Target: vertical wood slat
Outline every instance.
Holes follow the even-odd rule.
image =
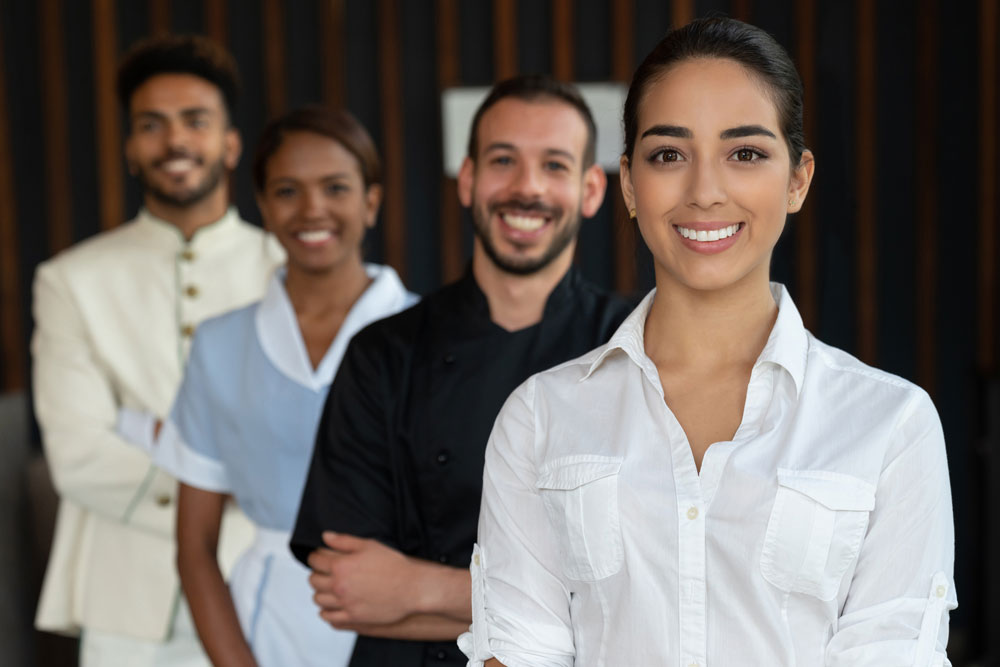
[[[519,70],[518,59],[517,30],[517,9],[516,0],[493,0],[494,79],[498,81],[509,78],[517,74]]]
[[[935,172],[937,161],[935,136],[938,123],[937,114],[937,62],[938,58],[936,0],[919,0],[917,11],[917,70],[915,116],[915,145],[920,147],[916,155],[916,274],[913,279],[916,292],[916,380],[933,397],[935,382],[935,337],[937,265],[936,256],[938,219],[937,210],[937,183]]]
[[[148,0],[149,24],[149,30],[151,35],[157,35],[170,33],[171,17],[171,11],[170,0]]]
[[[268,118],[272,119],[285,112],[287,99],[286,86],[284,0],[262,0],[261,12],[264,55],[265,96]]]
[[[442,171],[440,194],[440,232],[441,278],[443,283],[451,282],[461,277],[464,262],[462,242],[462,230],[459,203],[457,198],[456,181],[445,176]],[[460,84],[459,63],[459,46],[458,9],[457,0],[436,0],[437,34],[437,70],[439,93],[446,89]]]
[[[817,196],[814,189],[794,219],[796,254],[795,267],[796,289],[796,302],[805,326],[812,331],[818,331],[819,325],[817,276],[818,250],[817,246],[815,212],[817,208],[815,201]],[[817,31],[815,0],[800,0],[795,3],[796,42],[796,61],[803,84],[804,118],[804,131],[807,145],[816,139],[817,116],[819,109],[816,100],[817,77],[816,70],[815,36]]]
[[[117,37],[115,0],[93,0],[93,26],[96,136],[97,142],[97,174],[99,190],[99,210],[102,229],[109,229],[121,224],[124,214],[122,161],[120,157],[121,143],[119,110],[115,90],[117,47]]]
[[[45,212],[50,254],[55,254],[72,243],[71,186],[68,155],[69,137],[67,82],[61,8],[63,4],[57,0],[42,0],[39,8],[40,38],[38,42],[42,73],[41,84],[43,127],[43,144],[45,163]]]
[[[228,41],[227,12],[226,0],[204,0],[204,19],[205,33],[212,39],[221,45],[226,45]]]
[[[556,79],[564,81],[572,81],[574,77],[575,27],[572,0],[552,0],[552,28],[553,50],[552,56],[553,68],[553,75]]]
[[[997,321],[1000,316],[997,289],[997,223],[998,178],[997,161],[1000,157],[998,153],[997,120],[998,115],[997,94],[998,58],[997,42],[998,36],[998,5],[996,0],[980,0],[979,30],[980,96],[978,153],[980,158],[978,276],[978,364],[983,374],[997,374],[998,337]]]
[[[637,288],[636,261],[637,228],[635,222],[629,218],[622,196],[616,172],[609,174],[608,195],[612,200],[612,223],[614,227],[613,243],[615,287],[618,292],[631,295]],[[633,49],[634,35],[634,0],[619,0],[611,9],[611,75],[614,80],[629,83],[634,67]]]
[[[876,149],[876,121],[875,116],[876,94],[875,54],[876,22],[874,3],[860,2],[856,4],[857,54],[855,74],[857,82],[855,94],[857,169],[855,183],[857,199],[857,208],[855,238],[856,244],[856,294],[857,356],[866,363],[873,363],[876,355],[877,327],[876,264]]]
[[[694,4],[694,0],[673,0],[671,12],[672,28],[678,28],[692,21],[695,17]]]
[[[732,0],[731,5],[731,16],[736,19],[746,22],[751,22],[752,4],[751,0]],[[796,1],[796,6],[799,4]]]
[[[333,108],[342,108],[346,106],[345,50],[344,45],[346,41],[344,15],[344,0],[320,0],[320,33],[323,99],[326,105]]]
[[[6,90],[6,66],[3,49],[0,44],[0,349],[3,355],[3,376],[0,380],[3,392],[24,389],[26,378],[22,349],[23,345],[22,302],[16,197],[13,175],[13,158],[10,141],[10,123]]]
[[[406,250],[405,185],[405,138],[403,122],[403,100],[400,70],[402,65],[398,24],[399,11],[398,0],[378,0],[378,4],[379,86],[381,102],[382,142],[386,148],[384,157],[385,175],[385,196],[383,208],[384,239],[385,243],[384,256],[387,264],[391,265],[405,282],[407,274]]]

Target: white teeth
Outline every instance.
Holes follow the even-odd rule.
[[[161,164],[161,168],[168,173],[178,173],[189,170],[195,166],[194,161],[189,159],[174,159]]]
[[[295,237],[301,241],[308,243],[317,243],[325,241],[333,237],[331,230],[310,230],[296,233]]]
[[[700,242],[710,242],[725,239],[735,234],[740,228],[739,223],[715,230],[696,230],[679,226],[676,227],[682,237]]]
[[[505,223],[512,227],[521,231],[535,231],[541,228],[545,224],[545,219],[541,217],[522,216],[507,214],[502,216]]]

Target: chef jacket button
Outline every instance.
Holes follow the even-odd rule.
[[[181,327],[181,334],[185,337],[190,337],[194,335],[195,328],[192,324],[186,324]]]
[[[443,661],[447,658],[447,653],[443,650],[439,649],[435,655],[436,659]]]
[[[186,249],[180,253],[180,257],[185,261],[189,262],[194,260],[195,256],[194,252],[190,249]]]
[[[193,285],[189,285],[184,289],[184,294],[190,298],[194,298],[198,296],[199,290],[197,286]]]
[[[454,354],[449,353],[444,356],[444,362],[447,364],[452,364],[455,362],[456,358]]]
[[[155,500],[156,504],[161,507],[166,507],[170,505],[171,499],[169,495],[165,494],[160,494],[162,495],[157,496]]]
[[[442,449],[437,453],[436,457],[436,461],[441,465],[445,465],[450,459],[450,452],[446,449]]]
[[[448,562],[448,556],[444,554],[440,554],[437,559],[440,563],[445,564]]]

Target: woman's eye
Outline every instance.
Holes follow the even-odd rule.
[[[295,192],[295,189],[290,187],[281,187],[274,190],[273,195],[279,198],[288,198],[294,196]]]
[[[327,186],[326,190],[328,195],[338,195],[343,193],[347,191],[348,187],[342,184],[331,184]]]
[[[756,149],[748,147],[744,147],[736,150],[732,155],[732,159],[739,162],[754,162],[768,157],[760,151]]]
[[[650,160],[656,163],[670,163],[682,161],[684,157],[675,149],[671,149],[662,149],[651,155]]]

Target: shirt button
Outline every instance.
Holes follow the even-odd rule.
[[[946,587],[943,585],[939,585],[936,589],[935,593],[938,598],[942,598],[945,596],[946,592]]]
[[[440,563],[444,564],[448,562],[448,558],[447,555],[441,554],[443,555],[439,555],[437,559]]]
[[[199,293],[198,288],[194,285],[190,285],[185,288],[184,292],[186,296],[192,298],[196,297]]]
[[[438,660],[444,661],[447,657],[447,653],[443,650],[438,650],[435,656]]]
[[[475,554],[473,558],[473,561],[476,566],[480,566],[480,558],[479,554]]]
[[[161,507],[165,507],[169,506],[171,502],[171,498],[166,494],[162,494],[157,496],[155,500],[156,504]]]
[[[180,333],[185,337],[190,337],[194,335],[195,328],[192,324],[186,324],[181,327]]]
[[[450,454],[448,450],[444,449],[440,450],[436,456],[436,460],[440,465],[444,465],[448,462],[450,458]]]
[[[443,361],[447,364],[452,364],[454,363],[456,359],[454,354],[445,354]]]
[[[697,507],[692,507],[687,510],[687,516],[689,520],[694,520],[698,518],[699,512]]]

